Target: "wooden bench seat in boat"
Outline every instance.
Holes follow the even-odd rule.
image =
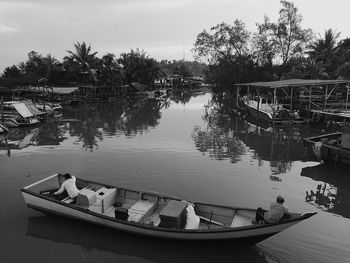
[[[255,219],[255,211],[240,210],[236,210],[236,212],[231,224],[231,227],[240,227],[252,225],[252,220]]]
[[[153,212],[156,204],[147,200],[138,200],[134,205],[129,208],[128,212],[129,216],[128,221],[135,222],[139,222],[143,220],[146,217],[150,216]]]

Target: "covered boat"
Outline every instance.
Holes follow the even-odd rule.
[[[8,128],[17,127],[38,124],[40,121],[38,117],[34,115],[26,105],[25,103],[16,101],[7,101],[9,102],[4,102],[4,122]]]
[[[256,116],[261,119],[270,123],[280,124],[284,125],[285,124],[302,124],[307,122],[307,120],[303,118],[300,118],[298,111],[293,112],[286,108],[282,105],[270,98],[261,97],[257,97],[249,99],[246,95],[242,100],[244,105],[249,111],[252,115]]]
[[[255,218],[256,209],[244,208],[185,201],[177,198],[153,192],[132,190],[79,179],[75,182],[80,191],[75,202],[68,197],[58,200],[50,194],[59,188],[64,181],[63,175],[55,174],[21,189],[25,201],[28,207],[44,212],[68,217],[113,228],[117,230],[150,237],[176,240],[217,241],[227,240],[239,244],[254,244],[263,240],[316,214],[312,213],[301,214],[293,213],[287,218],[272,224],[256,224],[252,223]],[[198,219],[197,225],[192,223]]]
[[[0,133],[3,133],[8,132],[8,128],[7,127],[4,123],[0,121]]]

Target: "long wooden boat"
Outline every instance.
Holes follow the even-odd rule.
[[[280,232],[285,229],[313,216],[315,213],[298,214],[293,212],[290,217],[274,224],[252,224],[257,210],[245,208],[209,204],[197,202],[190,202],[162,194],[151,192],[133,190],[102,184],[81,179],[77,179],[77,185],[80,190],[76,203],[68,197],[62,200],[58,200],[51,196],[46,194],[59,188],[63,180],[63,175],[55,174],[27,186],[20,190],[28,207],[44,212],[68,217],[112,228],[117,230],[150,237],[177,240],[216,241],[228,241],[240,244],[254,244]],[[193,205],[195,214],[199,219],[199,223],[196,229],[186,229],[185,225],[188,218],[186,210],[189,205]],[[127,210],[127,216],[123,219],[119,215]]]

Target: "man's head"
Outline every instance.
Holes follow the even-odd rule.
[[[277,198],[277,202],[283,204],[285,200],[284,199],[281,195],[278,195]]]
[[[65,174],[64,175],[65,180],[67,180],[73,177],[68,173],[67,173]]]

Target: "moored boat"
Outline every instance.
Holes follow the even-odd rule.
[[[6,124],[0,121],[0,133],[3,133],[8,132],[8,129],[6,125],[4,125]]]
[[[345,126],[343,132],[339,132],[321,135],[304,139],[304,146],[308,147],[308,156],[313,155],[319,160],[323,160],[327,164],[337,165],[349,167],[350,165],[350,126]]]
[[[9,102],[4,102],[4,112],[2,113],[4,116],[4,122],[8,128],[24,126],[29,125],[34,125],[40,123],[40,121],[38,117],[34,115],[31,111],[26,105],[25,103],[16,101],[7,101]]]
[[[177,198],[153,192],[132,190],[79,179],[75,182],[80,190],[76,203],[68,197],[61,200],[55,198],[49,194],[58,189],[64,180],[62,175],[55,174],[23,188],[21,192],[28,207],[44,212],[68,217],[101,225],[125,232],[151,237],[178,240],[219,241],[227,240],[240,244],[254,244],[280,232],[312,216],[317,213],[309,213],[303,214],[293,213],[287,218],[272,224],[256,224],[252,223],[255,218],[256,209],[244,208],[185,201]],[[190,225],[189,221],[193,220],[198,219],[198,224]]]
[[[284,108],[283,105],[279,104],[271,99],[267,98],[260,97],[251,99],[244,97],[242,101],[252,115],[256,116],[261,119],[271,123],[280,124],[300,124],[305,123],[308,121],[300,117],[297,111],[293,112],[288,109]]]

